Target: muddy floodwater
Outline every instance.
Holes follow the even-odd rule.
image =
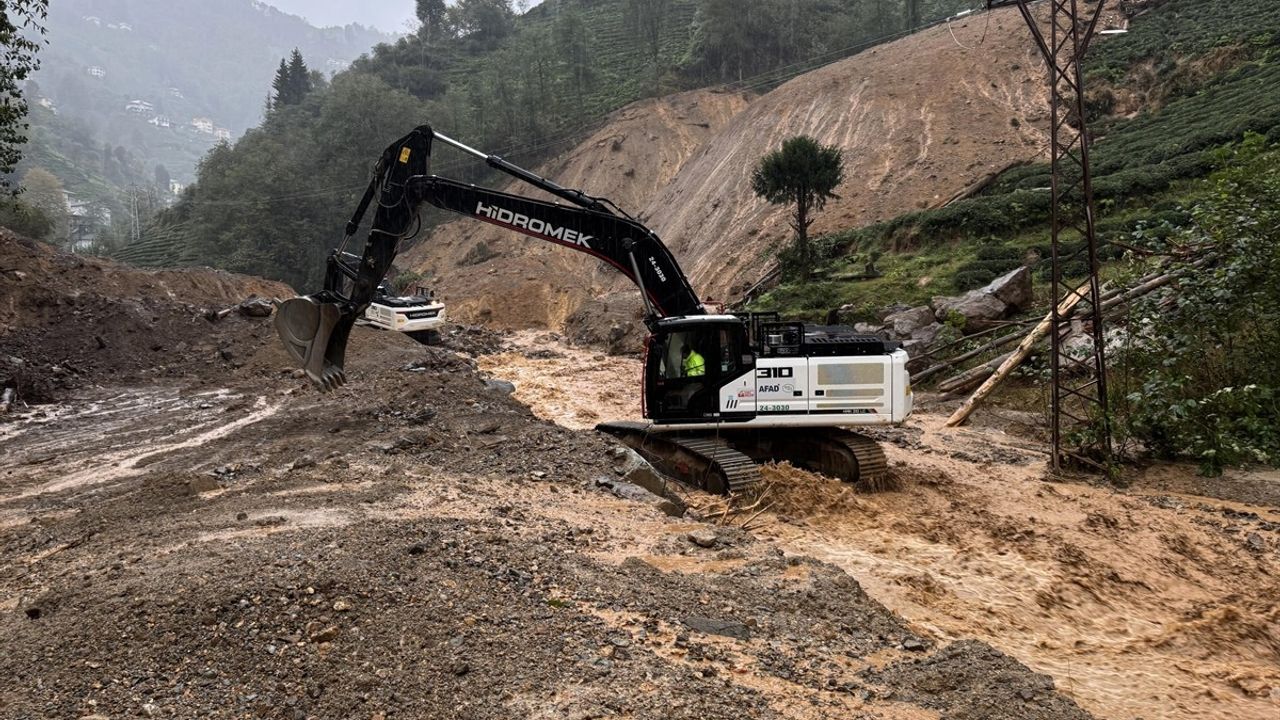
[[[1272,720],[1280,716],[1280,481],[1272,474],[1250,473],[1248,503],[1169,490],[1198,485],[1191,467],[1167,466],[1147,470],[1125,491],[1083,482],[1048,482],[1043,455],[1034,439],[1011,435],[990,424],[949,431],[941,426],[946,414],[917,413],[904,429],[885,434],[886,451],[903,491],[861,496],[835,482],[786,466],[765,469],[772,493],[772,509],[753,521],[753,532],[796,552],[826,560],[850,572],[872,596],[909,621],[915,630],[940,639],[980,638],[1055,679],[1059,688],[1099,718],[1242,719]],[[526,333],[516,335],[510,351],[480,359],[484,372],[516,383],[516,396],[543,417],[570,427],[585,427],[605,419],[638,417],[640,362],[562,346],[548,353],[546,339]],[[527,356],[535,345],[545,357]]]

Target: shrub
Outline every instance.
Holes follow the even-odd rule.
[[[1190,211],[1193,224],[1164,243],[1140,236],[1137,242],[1202,248],[1216,262],[1187,272],[1169,293],[1154,294],[1135,304],[1131,312],[1128,337],[1112,360],[1114,404],[1119,428],[1162,456],[1195,458],[1209,476],[1220,473],[1224,465],[1245,462],[1280,462],[1280,388],[1280,213],[1273,199],[1280,194],[1280,152],[1261,153],[1218,177],[1213,193]]]
[[[46,215],[38,209],[10,195],[6,194],[0,197],[0,226],[8,228],[19,234],[35,239],[46,239],[54,229],[54,222]]]

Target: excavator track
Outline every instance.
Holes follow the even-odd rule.
[[[838,428],[826,429],[824,441],[842,447],[856,459],[856,467],[851,477],[847,475],[839,476],[844,480],[858,484],[866,488],[871,489],[882,486],[888,473],[887,457],[878,442],[866,436],[850,431]]]
[[[668,432],[654,433],[645,423],[613,422],[598,425],[597,429],[620,439],[662,470],[686,484],[716,493],[730,493],[746,490],[760,479],[757,463],[786,461],[794,465],[854,484],[863,490],[874,491],[890,488],[886,456],[876,440],[842,428],[817,428],[802,430],[728,430],[718,433]]]
[[[748,489],[760,480],[759,468],[751,457],[731,447],[723,438],[708,434],[652,433],[646,424],[631,422],[612,422],[597,425],[597,430],[617,437],[660,469],[686,484],[719,494],[737,493]]]

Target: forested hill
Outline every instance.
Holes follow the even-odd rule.
[[[281,60],[298,47],[312,68],[326,77],[390,36],[358,25],[321,29],[253,0],[58,0],[50,5],[45,46],[40,53],[41,68],[25,87],[30,109],[28,140],[13,180],[21,183],[31,171],[48,171],[53,187],[72,193],[72,208],[50,207],[53,214],[79,213],[84,231],[76,235],[100,252],[121,242],[126,228],[140,227],[155,209],[171,201],[171,181],[184,185],[194,181],[198,162],[218,142],[232,139],[261,121],[272,78]],[[54,242],[70,242],[66,233],[55,233]],[[54,218],[53,226],[67,227],[67,221]]]
[[[202,263],[283,279],[302,287],[317,282],[324,253],[367,180],[368,165],[388,142],[424,120],[471,144],[531,166],[585,137],[607,113],[636,100],[681,90],[727,84],[745,91],[764,91],[808,70],[853,54],[974,5],[972,0],[663,0],[549,0],[518,16],[506,0],[418,0],[419,31],[382,46],[300,102],[273,110],[262,124],[231,148],[218,149],[206,159],[195,190],[120,254],[131,262],[149,264]],[[451,173],[466,172],[449,159],[444,167]]]
[[[50,4],[48,46],[41,54],[42,68],[36,76],[43,94],[53,100],[61,112],[89,120],[122,110],[131,100],[143,100],[174,121],[188,122],[194,117],[207,117],[237,135],[260,121],[267,91],[278,61],[297,46],[314,70],[339,71],[374,45],[390,38],[378,31],[357,25],[338,28],[314,28],[302,19],[253,0],[59,0]],[[103,74],[90,74],[90,68],[100,68]]]

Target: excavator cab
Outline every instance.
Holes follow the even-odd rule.
[[[754,415],[754,410],[737,408],[736,392],[722,401],[723,388],[739,380],[746,387],[754,376],[755,358],[750,346],[746,324],[735,316],[707,315],[660,319],[646,344],[645,365],[645,416],[662,423],[750,420]]]

